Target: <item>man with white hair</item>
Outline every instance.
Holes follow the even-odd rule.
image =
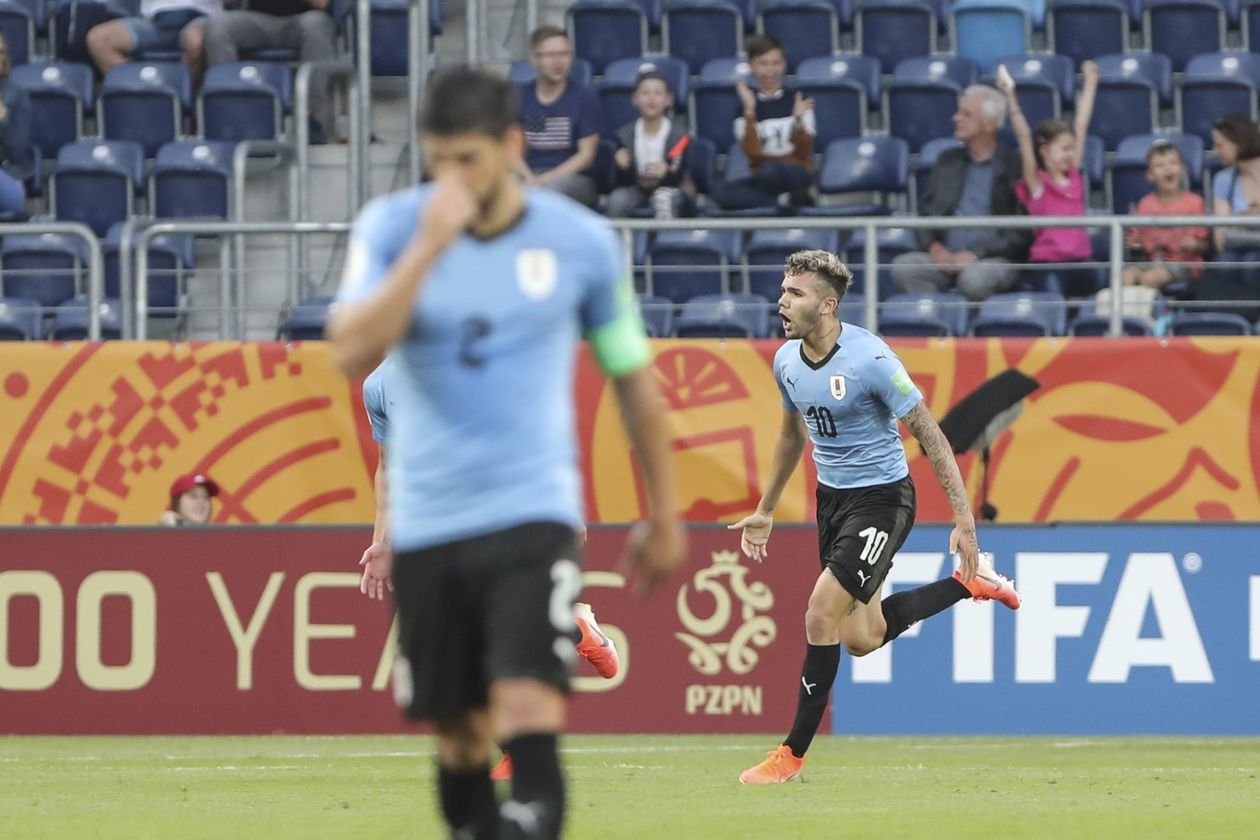
[[[925,217],[949,216],[964,217],[1012,215],[1024,213],[1013,188],[1022,174],[1019,153],[998,140],[997,134],[1006,117],[1006,106],[1001,94],[991,86],[975,85],[964,91],[953,119],[955,136],[964,145],[941,152],[931,172],[929,187],[919,202],[918,213]],[[922,251],[906,253],[894,259],[893,280],[900,292],[910,293],[942,291],[953,287],[970,301],[979,301],[1013,286],[1018,269],[1011,264],[1026,260],[1032,231],[999,226],[976,228],[923,229],[916,231]]]

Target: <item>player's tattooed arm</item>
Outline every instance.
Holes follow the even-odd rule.
[[[950,550],[960,555],[964,579],[969,581],[973,577],[978,563],[978,542],[975,523],[961,474],[947,439],[925,404],[921,400],[912,410],[900,419],[920,443],[936,474],[954,513],[955,525],[950,540]]]

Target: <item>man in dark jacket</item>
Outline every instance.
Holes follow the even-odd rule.
[[[1023,214],[1013,188],[1022,174],[1019,153],[998,141],[997,133],[1005,118],[1005,103],[1000,93],[991,87],[976,85],[965,90],[954,118],[955,136],[965,145],[942,152],[931,172],[929,187],[918,208],[921,217],[947,216],[966,217]],[[922,251],[904,254],[894,259],[893,280],[900,291],[908,293],[941,291],[952,287],[973,302],[1012,288],[1018,272],[1014,264],[1026,260],[1032,231],[997,226],[980,228],[921,229],[917,233]]]
[[[686,159],[689,138],[683,121],[670,116],[673,98],[666,79],[658,72],[644,72],[637,78],[632,101],[641,114],[638,119],[621,127],[616,134],[619,147],[614,156],[619,186],[610,193],[607,214],[611,217],[625,217],[641,207],[651,207],[656,218],[665,219],[675,218],[691,210],[694,203],[686,169]]]

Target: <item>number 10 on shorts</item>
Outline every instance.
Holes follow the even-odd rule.
[[[871,526],[859,532],[858,536],[865,539],[865,543],[861,553],[861,559],[873,566],[877,563],[888,541],[889,533]]]

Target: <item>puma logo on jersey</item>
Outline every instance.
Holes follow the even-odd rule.
[[[874,358],[874,360],[879,361],[877,360],[883,359],[887,360],[887,355],[883,353],[878,353]]]
[[[796,381],[785,375],[783,377],[784,382],[788,385],[795,391],[796,387]]]

